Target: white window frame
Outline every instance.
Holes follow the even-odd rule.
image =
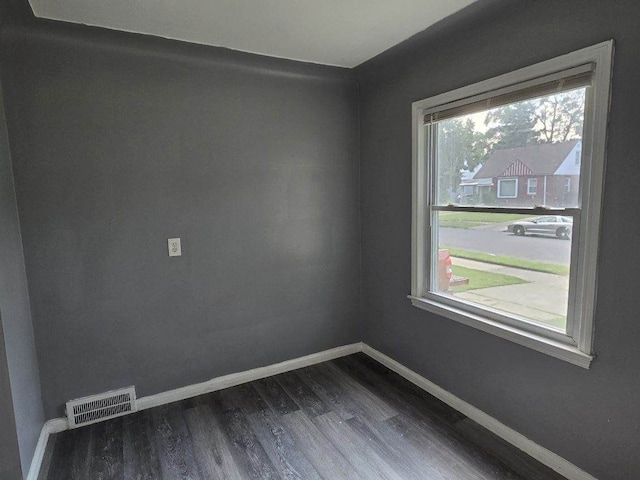
[[[564,186],[565,193],[570,193],[571,191],[571,178],[568,177],[565,179]]]
[[[527,181],[527,194],[530,195],[537,195],[537,187],[538,181],[537,177],[533,178],[528,178]]]
[[[513,199],[518,197],[518,187],[519,187],[518,183],[519,183],[517,178],[504,178],[502,179],[498,179],[497,184],[497,198]],[[514,195],[503,195],[501,192],[501,187],[504,182],[514,182],[515,184]]]
[[[412,237],[412,272],[410,301],[415,306],[588,369],[594,357],[593,341],[598,249],[606,148],[606,138],[612,71],[613,41],[608,41],[487,80],[412,103],[413,128]],[[585,110],[579,207],[575,209],[552,209],[533,207],[528,210],[533,215],[561,215],[566,212],[575,218],[572,236],[570,285],[566,333],[514,318],[512,322],[507,315],[431,292],[428,288],[429,278],[433,278],[429,265],[433,264],[431,219],[431,211],[428,196],[430,162],[428,158],[428,128],[424,124],[425,111],[432,112],[491,96],[497,91],[516,92],[528,85],[536,85],[536,79],[553,75],[590,64],[594,67],[593,85],[587,91],[587,104]],[[443,208],[454,211],[487,211],[500,212],[500,208],[473,209],[467,206],[449,206]]]

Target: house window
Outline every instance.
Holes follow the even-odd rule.
[[[566,178],[565,181],[565,193],[570,193],[571,191],[571,178]]]
[[[497,196],[499,198],[517,198],[518,186],[518,179],[498,179]]]
[[[527,194],[530,195],[536,195],[537,193],[537,178],[529,178],[527,182]]]
[[[411,300],[413,305],[570,362],[588,368],[593,357],[593,321],[596,287],[596,265],[612,55],[613,42],[607,42],[414,103],[412,266]],[[576,174],[581,184],[577,195],[561,206],[552,203],[571,190],[570,178],[563,184],[551,181],[555,172],[579,141],[585,147]],[[476,171],[471,181],[481,186],[497,178],[496,190],[484,190],[472,204],[451,204],[449,193],[459,186],[462,172]],[[538,191],[537,173],[545,176],[541,188],[544,206],[532,206],[530,197],[518,196],[518,178],[527,178],[527,193],[534,196]],[[507,205],[499,200],[504,198],[512,199]]]
[[[579,150],[578,149],[575,153],[574,165],[577,166],[579,166],[581,161],[581,151]]]

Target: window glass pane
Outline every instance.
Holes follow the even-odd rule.
[[[528,179],[528,189],[527,194],[532,195],[538,194],[537,193],[537,178],[532,178]]]
[[[566,332],[571,246],[572,218],[563,216],[527,216],[511,214],[464,212],[434,212],[434,243],[437,247],[438,269],[434,269],[434,279],[431,284],[431,291],[449,297],[547,326]]]
[[[436,202],[440,205],[456,204],[467,205],[528,207],[543,205],[551,207],[578,207],[578,189],[581,166],[582,138],[586,87],[576,90],[513,104],[439,122],[433,127],[436,148],[435,169],[437,180]],[[532,177],[539,179],[533,193],[528,187],[527,180]]]
[[[518,182],[517,179],[502,179],[498,181],[498,198],[508,198],[517,197],[517,186]]]

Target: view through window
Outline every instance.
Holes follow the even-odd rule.
[[[432,269],[431,292],[566,332],[574,214],[579,205],[580,163],[585,105],[586,86],[568,91],[513,103],[435,122],[432,129],[434,150],[431,231],[432,257],[445,264],[445,268]],[[529,215],[531,207],[549,208],[549,215]],[[464,205],[464,212],[446,208]]]

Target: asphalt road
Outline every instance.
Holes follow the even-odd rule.
[[[569,265],[570,259],[571,241],[563,240],[553,237],[527,235],[523,236],[518,236],[502,231],[505,227],[497,227],[489,230],[440,228],[440,245],[444,245],[469,250],[551,263]]]

